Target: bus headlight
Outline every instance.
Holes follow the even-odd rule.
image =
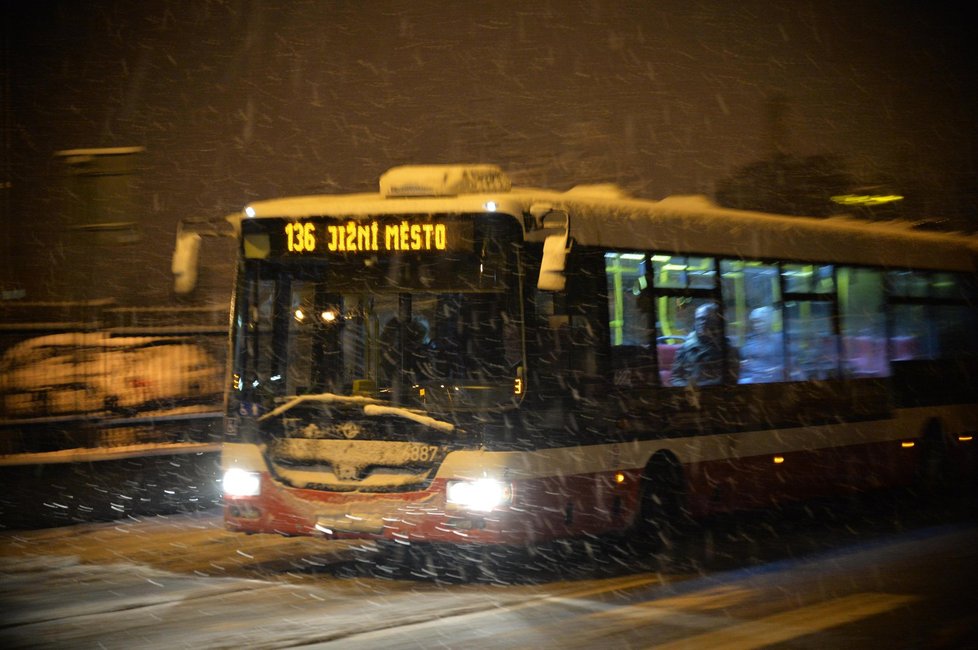
[[[512,499],[512,485],[493,479],[484,478],[471,481],[448,481],[446,492],[447,502],[469,510],[488,512],[498,507],[509,504]]]
[[[245,470],[238,468],[230,468],[224,474],[222,483],[224,496],[237,497],[248,497],[261,495],[261,478],[259,473]]]

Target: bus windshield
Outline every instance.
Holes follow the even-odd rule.
[[[510,229],[483,227],[470,229],[465,242],[454,250],[385,252],[367,255],[279,256],[244,260],[236,305],[236,378],[241,400],[265,413],[304,396],[365,398],[394,405],[432,410],[483,408],[511,403],[523,360],[523,346],[517,235],[499,235]],[[281,228],[282,220],[266,220],[261,227]]]

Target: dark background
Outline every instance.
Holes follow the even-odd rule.
[[[913,198],[913,218],[934,218],[956,228],[978,228],[975,60],[968,43],[972,23],[965,13],[936,4],[885,1],[655,1],[443,2],[428,0],[369,2],[275,0],[266,2],[5,1],[3,21],[3,170],[0,287],[29,301],[113,297],[125,304],[205,303],[226,300],[222,282],[207,284],[206,278],[227,273],[232,252],[226,242],[205,238],[204,288],[187,299],[173,296],[169,262],[179,220],[220,218],[254,199],[300,193],[374,190],[379,175],[394,164],[492,161],[503,166],[517,183],[565,189],[577,183],[614,182],[637,196],[656,198],[678,193],[716,194],[717,185],[748,165],[777,156],[829,156],[856,184],[887,188]],[[70,227],[81,197],[66,191],[66,162],[54,152],[78,148],[140,146],[129,211],[137,236],[127,241],[81,240]]]

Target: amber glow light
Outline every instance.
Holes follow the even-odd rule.
[[[835,203],[843,205],[857,205],[868,206],[885,204],[903,200],[904,196],[892,194],[890,195],[840,195],[832,196],[831,199]]]

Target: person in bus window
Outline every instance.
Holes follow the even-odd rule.
[[[740,383],[766,383],[782,380],[783,356],[783,339],[781,335],[773,331],[775,311],[771,306],[763,306],[752,310],[749,317],[750,329],[740,352],[743,359],[741,367]]]
[[[687,338],[677,353],[673,363],[670,382],[674,386],[698,386],[717,385],[723,383],[736,383],[739,372],[740,360],[738,350],[723,334],[723,318],[716,303],[706,303],[697,308],[694,318],[694,330]]]

